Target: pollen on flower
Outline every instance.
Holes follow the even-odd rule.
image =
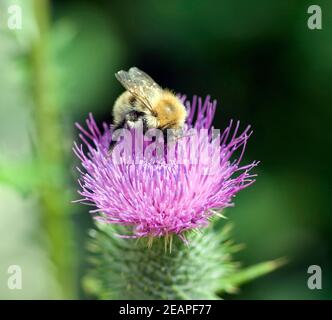
[[[209,95],[204,101],[196,96],[189,102],[184,95],[180,99],[187,108],[187,117],[183,136],[190,136],[192,130],[208,132],[208,139],[199,133],[194,143],[190,143],[185,139],[178,139],[175,144],[176,150],[171,160],[164,155],[157,159],[141,158],[137,161],[130,161],[125,156],[115,159],[109,156],[109,146],[112,139],[112,131],[105,122],[100,130],[91,114],[86,121],[86,129],[77,123],[82,144],[74,143],[74,151],[81,162],[81,166],[78,170],[80,175],[78,182],[80,187],[79,193],[81,197],[77,202],[94,206],[90,212],[94,214],[95,218],[105,223],[116,224],[130,227],[131,233],[119,236],[137,238],[148,237],[151,245],[154,237],[166,237],[165,245],[171,247],[172,235],[177,235],[185,241],[185,231],[197,229],[208,225],[210,218],[217,216],[222,209],[233,205],[232,198],[241,190],[249,186],[255,181],[251,169],[259,163],[253,162],[246,165],[240,165],[247,141],[251,134],[250,127],[239,133],[239,121],[235,124],[231,121],[228,127],[214,140],[212,133],[213,129],[212,124],[216,107],[216,101],[211,101]],[[134,150],[130,156],[136,160],[137,155]],[[236,154],[237,158],[232,159]]]

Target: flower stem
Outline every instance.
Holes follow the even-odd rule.
[[[40,204],[42,215],[42,222],[48,237],[50,257],[55,266],[56,277],[61,289],[61,297],[66,298],[74,298],[76,289],[74,271],[74,250],[72,250],[72,228],[70,217],[69,199],[66,192],[69,188],[65,184],[65,174],[66,162],[63,142],[65,141],[62,130],[59,124],[61,123],[59,106],[58,107],[54,90],[54,79],[52,73],[49,50],[50,4],[48,0],[33,0],[35,18],[38,30],[38,36],[35,40],[31,52],[31,58],[33,90],[34,103],[35,107],[34,113],[37,136],[38,154],[41,177],[41,181],[39,185]]]

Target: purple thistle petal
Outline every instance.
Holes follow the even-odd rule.
[[[183,231],[204,227],[209,223],[209,219],[215,214],[211,209],[220,210],[233,205],[232,200],[236,193],[253,184],[255,175],[249,173],[259,162],[240,167],[247,141],[251,134],[249,126],[239,135],[239,121],[234,126],[232,120],[222,134],[212,140],[212,123],[216,108],[216,101],[210,101],[210,96],[206,97],[204,101],[199,97],[194,96],[191,101],[186,100],[186,96],[179,96],[188,110],[187,122],[185,131],[192,129],[204,129],[209,132],[208,141],[204,140],[203,134],[199,133],[195,144],[189,143],[183,138],[176,142],[175,158],[170,161],[165,158],[154,161],[144,158],[137,162],[128,163],[126,157],[121,157],[116,164],[108,151],[112,136],[112,132],[107,124],[103,122],[103,131],[100,131],[91,113],[86,121],[87,129],[75,124],[80,131],[79,137],[89,152],[84,152],[82,145],[74,143],[74,152],[81,162],[83,169],[78,168],[80,175],[79,181],[81,199],[76,201],[84,204],[93,205],[96,209],[90,211],[96,218],[106,223],[119,224],[133,227],[133,234],[125,237],[163,236],[171,234],[177,234],[184,239]],[[238,149],[239,158],[233,161],[229,160]],[[191,152],[195,149],[195,163],[191,162]]]

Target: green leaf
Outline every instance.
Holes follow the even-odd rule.
[[[15,163],[7,161],[0,160],[0,183],[8,185],[20,191],[21,193],[26,194],[32,191],[36,187],[40,180],[40,174],[39,169],[35,162],[32,161],[28,162],[21,162]]]
[[[220,280],[219,285],[219,291],[221,292],[225,291],[226,292],[232,293],[236,292],[238,287],[241,285],[256,279],[257,278],[265,275],[275,270],[284,265],[288,261],[284,258],[281,258],[274,260],[260,263],[246,268],[238,271]]]

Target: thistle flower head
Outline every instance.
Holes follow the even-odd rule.
[[[132,226],[132,237],[157,237],[177,234],[184,239],[184,231],[206,226],[211,218],[220,210],[233,205],[232,200],[236,193],[255,182],[250,172],[257,162],[242,166],[240,164],[248,139],[251,134],[249,126],[239,134],[239,121],[235,124],[231,121],[229,125],[221,134],[217,134],[212,126],[216,106],[216,102],[207,97],[203,100],[194,96],[190,102],[184,95],[182,100],[187,109],[188,115],[182,138],[177,139],[173,144],[173,149],[158,155],[157,148],[147,156],[131,149],[129,153],[118,153],[118,157],[109,156],[109,147],[112,137],[112,131],[106,123],[99,129],[92,115],[86,121],[87,129],[77,124],[83,144],[74,144],[74,151],[82,163],[82,168],[78,168],[80,174],[79,183],[80,187],[79,194],[83,197],[77,201],[95,207],[91,212],[99,219],[107,223]],[[149,150],[150,143],[143,143],[143,152]]]

